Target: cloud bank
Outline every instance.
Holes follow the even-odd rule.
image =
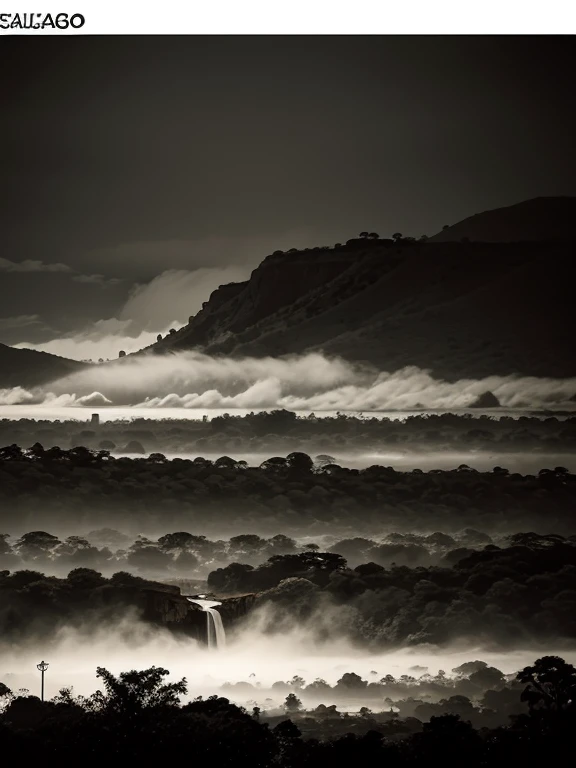
[[[170,269],[160,274],[149,283],[135,286],[116,317],[99,320],[80,330],[40,343],[21,342],[15,345],[20,348],[28,348],[78,360],[105,360],[117,358],[121,349],[128,354],[139,351],[155,342],[158,334],[164,335],[172,328],[179,328],[201,309],[202,304],[216,288],[223,284],[240,281],[249,276],[245,267],[224,267],[220,268],[202,268],[191,271]],[[95,275],[79,275],[76,279],[83,282],[98,282],[101,276]]]
[[[96,365],[52,383],[49,391],[4,390],[0,395],[0,404],[32,403],[56,405],[84,405],[88,397],[95,398],[93,402],[153,409],[178,408],[270,409],[275,408],[310,411],[365,411],[431,409],[460,409],[470,407],[481,394],[491,391],[505,409],[544,409],[575,410],[576,379],[558,379],[512,376],[492,376],[477,380],[467,379],[451,382],[435,379],[430,372],[412,366],[393,372],[385,372],[351,364],[339,358],[329,358],[319,353],[279,358],[216,358],[190,351],[166,355],[145,355],[128,357],[110,364]]]
[[[533,662],[542,652],[524,646],[504,652],[476,645],[454,643],[443,647],[424,645],[372,651],[357,647],[342,637],[340,616],[314,614],[326,626],[329,639],[319,642],[312,622],[281,623],[281,631],[263,633],[262,611],[227,636],[227,647],[214,653],[188,637],[178,637],[162,627],[151,627],[130,611],[120,622],[103,621],[96,629],[90,622],[78,629],[65,624],[48,642],[30,638],[19,644],[0,644],[3,662],[0,679],[14,691],[22,686],[37,694],[39,682],[36,664],[44,656],[50,659],[50,671],[46,678],[47,693],[50,698],[61,688],[72,686],[75,694],[90,695],[102,685],[95,675],[96,664],[102,664],[115,674],[131,669],[145,669],[156,664],[170,670],[169,680],[177,680],[185,676],[189,683],[189,697],[215,694],[223,683],[246,681],[257,687],[249,693],[227,689],[221,693],[245,706],[247,698],[270,696],[268,689],[277,681],[291,680],[294,675],[300,675],[308,683],[319,677],[334,685],[344,672],[353,672],[368,680],[375,669],[379,678],[388,673],[398,677],[402,674],[414,674],[414,665],[424,667],[434,674],[440,669],[450,669],[477,657],[509,674]],[[574,648],[549,649],[573,662],[576,657]],[[274,692],[279,704],[287,695]]]
[[[74,271],[68,265],[61,263],[45,263],[39,260],[32,260],[28,259],[20,262],[15,262],[0,256],[0,272],[63,272],[70,273]]]
[[[188,322],[189,317],[197,313],[213,291],[223,284],[241,281],[249,277],[244,267],[227,267],[223,268],[202,268],[191,271],[172,269],[164,272],[147,284],[135,287],[120,314],[120,320],[129,320],[138,328],[158,331],[175,322],[183,323]]]
[[[137,329],[130,319],[122,320],[115,318],[104,320],[98,320],[88,327],[70,336],[66,336],[35,344],[25,342],[14,345],[19,348],[33,349],[76,360],[107,360],[117,358],[119,351],[123,350],[128,354],[136,352],[154,343],[159,332],[165,335],[171,327],[179,328],[181,324],[175,321],[155,330],[147,330]]]

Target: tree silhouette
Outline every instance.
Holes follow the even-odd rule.
[[[576,712],[576,668],[559,657],[555,656],[546,656],[536,660],[534,664],[526,667],[518,673],[517,678],[520,682],[527,684],[522,696],[522,700],[526,701],[531,710],[539,709],[559,711],[569,708]]]
[[[306,473],[312,471],[314,463],[310,456],[302,452],[291,452],[286,458],[289,467],[298,472],[302,472]]]
[[[169,673],[167,669],[152,666],[147,670],[123,672],[117,677],[103,667],[97,667],[97,677],[102,679],[104,686],[104,692],[98,692],[92,696],[96,708],[120,714],[127,713],[133,713],[143,709],[166,707],[176,707],[179,703],[180,697],[187,693],[187,686],[186,677],[175,683],[165,683],[164,679]]]
[[[284,703],[284,707],[285,711],[289,714],[294,714],[302,710],[302,702],[294,693],[290,693],[286,698]]]
[[[265,471],[275,473],[280,472],[288,467],[288,462],[286,458],[282,457],[271,457],[263,462],[259,467]]]
[[[315,457],[315,464],[319,467],[323,467],[332,464],[336,464],[336,459],[328,454],[320,454]]]
[[[40,557],[46,556],[57,546],[61,543],[57,537],[43,531],[35,531],[23,534],[21,538],[16,543],[16,549],[20,555],[29,559],[34,559]]]
[[[397,232],[393,234],[392,237],[395,241],[397,241],[401,240],[403,236],[402,233],[398,232]]]

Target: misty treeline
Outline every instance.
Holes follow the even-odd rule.
[[[567,539],[554,535],[541,536],[527,533],[512,536],[509,546],[488,545],[479,551],[454,553],[452,566],[393,566],[386,568],[371,561],[350,569],[341,555],[330,553],[309,553],[274,557],[256,568],[243,564],[232,564],[211,573],[208,578],[209,589],[228,594],[258,592],[255,608],[259,632],[287,632],[296,624],[306,627],[318,642],[341,635],[356,643],[375,648],[429,643],[443,645],[453,642],[482,643],[508,648],[541,643],[553,644],[576,637],[576,538]]]
[[[181,703],[188,693],[187,679],[167,682],[168,671],[158,667],[121,673],[117,677],[101,666],[96,670],[102,689],[87,697],[75,696],[70,689],[62,689],[54,699],[44,702],[24,691],[14,693],[0,683],[0,734],[5,759],[100,759],[165,760],[192,753],[195,763],[222,766],[250,765],[265,768],[272,766],[349,767],[352,761],[395,766],[507,766],[513,760],[527,766],[562,765],[572,751],[576,721],[576,669],[559,657],[544,656],[519,672],[513,682],[505,684],[492,672],[494,684],[476,707],[462,694],[436,706],[418,703],[420,717],[393,710],[376,712],[364,706],[358,713],[340,713],[334,705],[321,705],[310,711],[304,710],[296,693],[286,696],[283,714],[273,717],[256,706],[250,711],[216,695]]]
[[[37,442],[48,448],[57,446],[68,448],[80,445],[96,450],[100,449],[128,453],[148,452],[185,453],[243,452],[249,453],[300,451],[308,453],[371,452],[393,448],[406,447],[420,451],[435,450],[474,449],[510,452],[529,450],[556,452],[573,450],[576,445],[576,417],[496,416],[451,413],[411,415],[404,419],[366,417],[356,414],[339,413],[335,416],[299,415],[289,410],[273,410],[241,416],[226,414],[208,420],[168,419],[136,419],[128,421],[107,421],[95,426],[79,421],[46,421],[30,419],[0,420],[0,443],[30,445]]]
[[[467,526],[499,533],[530,529],[568,534],[574,533],[573,512],[576,495],[576,477],[565,467],[543,468],[537,476],[509,473],[503,466],[482,474],[464,465],[453,471],[399,472],[390,467],[376,465],[360,470],[335,465],[329,456],[319,463],[303,452],[292,452],[286,457],[271,457],[255,468],[227,456],[212,461],[204,458],[168,460],[158,452],[145,458],[113,457],[108,450],[44,448],[39,443],[26,450],[14,444],[0,448],[0,509],[6,530],[61,529],[90,530],[95,524],[144,531],[172,528],[192,528],[206,533],[257,531],[261,533],[283,531],[288,534],[316,535],[337,530],[364,533],[407,530],[456,532]]]
[[[353,672],[344,672],[335,684],[331,685],[321,678],[308,682],[298,674],[290,680],[274,682],[269,688],[260,684],[244,681],[223,684],[217,692],[247,707],[260,706],[267,718],[277,718],[284,713],[299,715],[302,730],[309,735],[321,734],[324,739],[353,725],[356,732],[363,725],[365,729],[385,725],[390,735],[410,732],[422,722],[444,714],[456,715],[468,720],[476,727],[493,727],[507,723],[511,715],[518,715],[529,711],[524,695],[525,686],[520,682],[516,673],[506,675],[500,670],[479,659],[463,663],[447,672],[441,669],[432,675],[425,666],[415,665],[404,674],[397,676],[372,670],[367,679]],[[350,721],[350,714],[356,713],[363,719],[358,722]]]
[[[138,620],[146,618],[146,590],[165,591],[169,592],[170,588],[165,585],[149,581],[126,572],[119,571],[107,579],[95,570],[80,567],[71,570],[66,579],[48,576],[38,571],[22,570],[11,573],[6,570],[0,571],[0,635],[2,643],[23,645],[40,639],[44,640],[53,639],[62,628],[77,629],[88,639],[91,632],[104,626],[117,627],[126,616],[131,617],[133,624],[131,628],[135,637],[139,630]]]
[[[522,696],[524,688],[519,682],[516,674],[506,675],[500,670],[480,660],[472,660],[459,665],[448,672],[440,669],[437,674],[431,674],[426,667],[415,665],[405,674],[396,676],[372,670],[367,680],[354,672],[344,672],[335,684],[331,685],[321,678],[308,682],[298,674],[288,681],[277,681],[268,688],[258,683],[244,681],[223,684],[219,689],[220,693],[247,707],[261,704],[268,716],[278,716],[284,711],[290,714],[308,712],[316,721],[312,726],[317,735],[320,727],[325,738],[336,727],[346,727],[346,719],[343,714],[356,711],[362,716],[364,724],[377,713],[376,721],[387,726],[390,731],[403,720],[416,718],[424,722],[435,716],[446,714],[458,715],[479,727],[505,724],[510,716],[527,712],[527,705]]]
[[[245,630],[274,634],[289,634],[297,625],[318,643],[342,638],[359,646],[376,650],[429,643],[445,646],[456,641],[505,648],[555,645],[576,639],[576,537],[523,533],[512,536],[507,546],[488,545],[476,551],[464,548],[453,550],[450,564],[411,567],[367,562],[351,568],[340,553],[311,550],[274,555],[258,566],[236,562],[208,573],[207,583],[192,589],[189,580],[172,580],[172,586],[154,583],[121,570],[108,579],[95,569],[75,567],[64,579],[33,570],[0,571],[0,632],[6,640],[22,642],[41,636],[50,637],[61,627],[72,626],[88,631],[132,609],[135,617],[184,632],[188,631],[186,608],[179,624],[166,619],[175,600],[187,601],[179,597],[180,589],[189,594],[204,588],[222,598],[256,593],[231,629],[239,635]],[[166,591],[163,611],[147,614],[145,593],[149,590]]]
[[[24,568],[45,571],[51,575],[63,575],[73,568],[86,567],[99,570],[108,576],[120,569],[145,577],[177,578],[191,582],[204,579],[216,568],[238,562],[256,566],[275,556],[328,550],[344,556],[351,567],[366,562],[373,562],[383,565],[413,565],[452,564],[467,553],[493,543],[506,545],[511,536],[493,537],[473,529],[467,528],[452,536],[438,531],[428,534],[392,532],[375,538],[354,537],[348,538],[326,535],[316,541],[301,541],[281,533],[267,538],[253,533],[240,534],[226,539],[214,539],[184,531],[167,533],[156,538],[139,535],[134,537],[110,528],[100,528],[83,535],[72,535],[61,538],[46,531],[32,531],[13,537],[6,533],[0,533],[0,569],[19,570]]]

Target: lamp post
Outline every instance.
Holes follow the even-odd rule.
[[[48,662],[42,661],[37,665],[37,669],[41,672],[41,701],[44,702],[44,675],[49,666]]]

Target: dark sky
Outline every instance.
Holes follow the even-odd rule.
[[[272,249],[335,243],[363,230],[428,235],[473,213],[541,195],[576,195],[575,121],[572,77],[576,67],[572,37],[191,37],[55,37],[3,37],[0,55],[3,83],[0,137],[2,149],[0,173],[1,257],[24,267],[4,266],[1,279],[0,341],[28,341],[32,338],[2,338],[2,318],[35,316],[48,327],[35,340],[76,328],[86,321],[116,317],[134,281],[147,282],[166,270],[235,265],[255,266]],[[71,271],[46,274],[46,265],[65,264]],[[51,278],[50,292],[42,291],[39,274]]]

